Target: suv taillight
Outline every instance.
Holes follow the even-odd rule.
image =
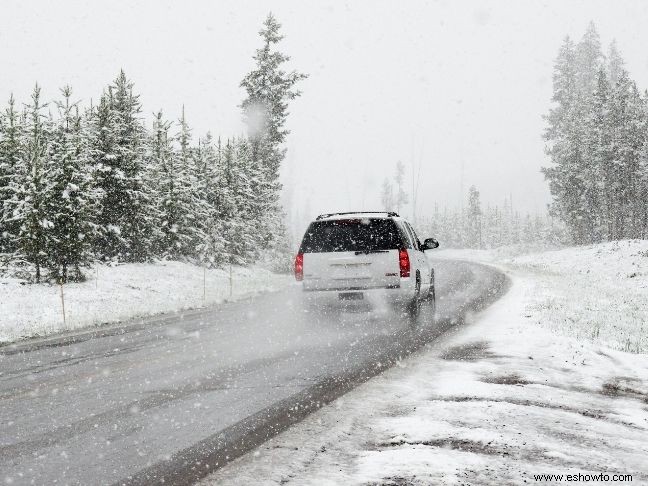
[[[406,249],[399,249],[399,257],[400,277],[402,278],[410,276],[410,262],[408,253]]]
[[[303,253],[298,253],[295,258],[294,264],[294,268],[295,278],[298,282],[303,280]]]

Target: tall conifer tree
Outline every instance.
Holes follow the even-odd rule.
[[[281,26],[271,13],[264,22],[263,27],[259,33],[262,39],[262,47],[254,54],[255,68],[245,76],[241,83],[247,95],[241,106],[248,129],[250,155],[252,163],[264,172],[268,186],[263,195],[267,199],[268,209],[265,218],[259,220],[257,231],[263,237],[263,246],[272,251],[288,255],[292,249],[278,246],[286,241],[282,221],[283,216],[279,201],[281,186],[279,182],[279,171],[285,155],[284,141],[289,132],[285,126],[288,113],[288,103],[302,93],[296,89],[297,83],[308,76],[295,71],[287,72],[283,66],[291,58],[276,49],[277,45],[283,38],[280,32]]]
[[[14,216],[13,212],[16,206],[20,184],[26,177],[26,167],[21,159],[23,147],[21,143],[23,139],[22,126],[22,119],[15,106],[13,94],[9,100],[7,109],[0,116],[0,256],[2,260],[9,260],[17,248],[16,243],[20,227],[19,220]]]
[[[45,106],[41,100],[41,89],[37,84],[32,93],[31,102],[27,107],[25,122],[25,128],[23,135],[21,165],[25,168],[24,177],[18,181],[14,198],[9,201],[12,218],[19,226],[17,238],[17,258],[34,266],[36,283],[41,280],[43,270],[47,262],[46,243],[47,236],[46,232],[53,224],[46,216],[45,199],[48,188],[46,169],[49,141],[51,133],[51,122],[43,113]]]
[[[103,229],[103,236],[98,242],[100,251],[106,258],[127,261],[143,261],[151,256],[152,238],[150,214],[149,210],[152,204],[144,183],[145,169],[144,163],[145,143],[145,131],[140,118],[141,107],[138,97],[133,94],[133,85],[122,70],[103,98],[95,114],[94,127],[93,159],[99,176],[98,184],[103,194],[98,222]]]
[[[47,230],[47,250],[48,266],[53,270],[58,281],[65,283],[71,278],[79,281],[82,277],[81,268],[92,261],[91,246],[95,236],[94,218],[98,202],[98,193],[94,190],[88,155],[87,139],[77,105],[71,101],[72,91],[70,87],[66,87],[61,90],[64,100],[58,103],[60,116],[54,129],[49,149],[48,164],[48,186],[45,202],[45,211],[47,219],[53,223]]]

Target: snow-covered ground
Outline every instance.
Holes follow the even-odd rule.
[[[152,264],[127,264],[115,266],[99,266],[86,272],[88,280],[82,283],[71,283],[64,286],[65,308],[65,325],[63,318],[60,286],[41,284],[24,285],[17,279],[0,278],[0,342],[11,342],[26,337],[40,336],[138,317],[217,304],[226,300],[236,300],[259,292],[276,290],[293,280],[287,275],[277,275],[261,268],[248,268],[234,267],[232,273],[232,295],[230,296],[229,270],[205,270],[201,267],[185,263],[169,261]]]
[[[511,258],[490,255],[512,277],[511,291],[484,313],[471,317],[472,323],[342,397],[284,433],[205,479],[203,484],[396,485],[462,484],[485,485],[544,483],[557,484],[580,474],[583,481],[601,473],[617,484],[631,484],[617,475],[632,474],[632,484],[648,484],[648,355],[611,349],[606,343],[622,349],[628,337],[639,346],[628,346],[630,350],[645,349],[639,330],[645,322],[648,294],[646,290],[648,242],[631,241],[574,249],[567,249]],[[618,309],[599,319],[596,302],[605,302]],[[533,477],[544,474],[564,475],[562,480]],[[598,322],[598,335],[585,331]],[[462,258],[480,258],[473,251]],[[614,315],[614,323],[603,322]]]
[[[465,250],[448,250],[439,252],[437,256],[454,259],[463,259],[490,262],[511,273],[532,279],[534,284],[525,298],[527,307],[525,314],[535,323],[561,333],[608,346],[618,350],[648,353],[648,240],[625,240],[617,242],[556,250],[516,256],[521,250],[517,248],[485,251]]]

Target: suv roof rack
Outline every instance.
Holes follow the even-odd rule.
[[[319,220],[333,216],[349,215],[354,214],[385,214],[389,217],[399,217],[398,213],[391,211],[356,211],[352,212],[341,212],[322,214],[316,217],[316,220]]]

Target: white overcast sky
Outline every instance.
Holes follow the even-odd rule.
[[[304,95],[291,104],[289,148],[284,175],[291,215],[301,218],[332,210],[380,209],[379,192],[384,177],[393,175],[395,162],[422,162],[418,214],[431,211],[435,202],[452,207],[461,204],[460,188],[476,184],[485,203],[500,204],[509,193],[520,211],[542,211],[550,197],[539,168],[546,163],[541,134],[551,92],[552,64],[564,35],[579,39],[590,19],[596,23],[605,46],[615,37],[626,63],[641,89],[648,87],[648,2],[638,1],[335,1],[132,1],[2,1],[0,35],[0,98],[7,99],[12,91],[20,101],[26,101],[36,80],[43,86],[45,98],[56,96],[58,88],[69,83],[84,102],[97,97],[122,67],[135,83],[147,116],[161,107],[174,120],[184,105],[195,136],[209,130],[216,135],[229,136],[243,132],[238,105],[243,96],[238,82],[252,66],[251,56],[259,43],[257,32],[270,9],[283,25],[282,49],[292,57],[291,66],[311,75],[301,86]]]

